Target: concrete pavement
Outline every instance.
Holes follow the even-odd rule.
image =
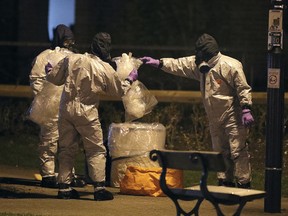
[[[83,215],[88,216],[92,215],[107,216],[136,216],[148,215],[151,216],[171,216],[176,215],[176,213],[174,205],[170,199],[166,197],[156,197],[140,196],[124,195],[120,194],[118,188],[107,188],[114,194],[115,198],[111,201],[97,202],[93,200],[93,187],[88,185],[84,188],[76,189],[80,192],[81,199],[77,200],[62,200],[56,199],[57,189],[52,189],[42,188],[36,184],[29,185],[24,182],[23,184],[7,183],[0,183],[0,212],[24,214],[58,216],[78,216]],[[281,213],[264,213],[264,199],[254,201],[246,204],[242,213],[243,216],[277,215],[288,215],[288,198],[282,198],[282,209]],[[8,179],[9,178],[20,178],[33,180],[33,174],[37,171],[33,170],[26,170],[18,168],[8,168],[4,166],[0,166],[0,177]],[[209,202],[205,201],[202,204],[199,212],[201,216],[212,216],[217,214],[213,206]],[[235,206],[221,206],[225,215],[232,215],[235,209]],[[182,202],[183,206],[187,209],[191,206],[193,202]]]

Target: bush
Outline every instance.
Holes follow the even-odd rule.
[[[31,103],[31,99],[7,98],[0,98],[1,102],[0,109],[0,122],[1,120],[0,129],[0,135],[6,135],[8,134],[17,135],[21,133],[34,134],[38,134],[39,127],[35,124],[27,119],[26,113]]]
[[[159,103],[151,113],[143,117],[139,122],[151,123],[156,122],[162,123],[166,128],[166,148],[178,150],[211,150],[211,143],[208,125],[208,121],[202,104]],[[26,135],[30,137],[26,140],[36,140],[39,132],[39,127],[35,124],[25,118],[25,114],[29,107],[31,100],[26,99],[2,98],[0,109],[0,119],[2,123],[0,126],[0,135],[4,136],[8,135],[16,137],[22,137]],[[264,185],[265,165],[265,147],[266,109],[266,105],[257,104],[253,106],[253,114],[256,121],[255,125],[251,128],[249,137],[251,160],[254,178],[256,182],[254,185],[260,185],[259,187],[263,189]],[[104,137],[108,138],[109,127],[112,122],[117,123],[124,122],[125,115],[123,106],[121,102],[101,102],[99,109],[99,113],[102,125]],[[283,144],[283,172],[282,177],[286,178],[288,158],[288,138],[285,132]],[[284,192],[282,193],[288,195],[288,189],[285,184],[286,180],[283,179],[282,187]],[[30,144],[35,149],[38,143]],[[288,107],[285,110],[285,116],[287,116]],[[31,136],[36,138],[32,139]]]
[[[163,124],[166,128],[166,146],[168,149],[183,150],[211,150],[211,142],[208,125],[208,121],[202,104],[159,103],[151,113],[138,120],[138,121],[147,123],[158,122]],[[16,135],[23,134],[38,135],[39,131],[39,127],[37,125],[26,118],[26,113],[31,103],[31,99],[8,98],[1,98],[0,115],[0,119],[2,123],[0,126],[0,134],[3,135],[7,134]],[[250,143],[251,152],[253,159],[257,154],[257,158],[261,156],[261,160],[263,160],[265,155],[265,148],[266,106],[264,105],[253,105],[253,113],[256,123],[251,129],[248,142]],[[117,123],[124,122],[124,117],[125,115],[123,106],[121,102],[100,102],[99,115],[101,120],[104,136],[104,137],[108,137],[109,127],[112,122]],[[284,156],[287,156],[287,147],[288,141],[287,136],[284,136]],[[286,167],[287,160],[284,160],[284,167]]]

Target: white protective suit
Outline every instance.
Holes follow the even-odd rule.
[[[227,56],[223,55],[219,52],[217,55],[210,59],[208,63],[211,68],[208,73],[201,73],[195,63],[195,56],[184,57],[179,59],[167,58],[160,59],[163,63],[162,70],[171,74],[194,79],[200,81],[200,88],[205,109],[208,116],[213,148],[216,151],[222,152],[230,164],[230,169],[225,173],[218,173],[218,178],[227,181],[233,182],[235,177],[237,182],[241,184],[247,183],[251,181],[251,171],[249,159],[248,147],[246,142],[248,130],[244,126],[241,121],[242,111],[242,106],[247,105],[252,106],[251,88],[247,83],[245,75],[243,71],[242,64],[237,60]]]
[[[113,68],[107,63],[102,61],[97,56],[84,54],[74,54],[66,58],[60,63],[47,75],[47,79],[56,85],[60,85],[64,84],[64,89],[60,103],[59,120],[59,131],[60,135],[59,144],[59,167],[58,184],[69,184],[71,181],[71,172],[74,162],[75,156],[78,150],[79,137],[82,139],[83,145],[85,151],[89,175],[90,179],[95,183],[105,181],[105,174],[106,150],[103,144],[103,138],[101,126],[98,115],[99,94],[122,95],[124,86],[118,78],[117,74]],[[128,81],[126,87],[131,84]]]
[[[40,126],[40,140],[39,147],[40,169],[40,173],[42,177],[55,176],[55,157],[57,152],[59,135],[58,130],[58,114],[54,114],[56,115],[51,117],[46,124]],[[66,56],[72,53],[72,52],[65,48],[56,47],[54,50],[48,49],[42,52],[38,55],[33,63],[33,67],[29,76],[30,81],[30,85],[32,90],[35,97],[43,88],[45,84],[46,80],[45,66],[48,62],[52,60],[56,63],[62,59]],[[45,115],[45,113],[41,113],[40,115]]]

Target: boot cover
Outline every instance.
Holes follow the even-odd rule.
[[[70,187],[85,187],[87,184],[85,180],[79,176],[75,175],[72,180],[70,185],[72,186]]]
[[[226,181],[222,179],[219,179],[218,182],[219,187],[220,186],[231,187],[235,187],[236,186],[234,182]]]
[[[113,194],[105,189],[100,189],[102,190],[98,190],[94,192],[94,200],[98,201],[113,200],[114,198]]]
[[[242,183],[237,183],[237,186],[238,188],[251,189],[251,182],[247,182],[249,183],[240,184]]]
[[[47,177],[42,177],[41,183],[40,185],[41,187],[50,188],[58,188],[58,186],[57,181],[55,176],[51,176]]]
[[[68,186],[70,185],[67,184],[59,184],[59,189],[57,198],[60,199],[79,199],[80,197],[77,191],[74,189]]]

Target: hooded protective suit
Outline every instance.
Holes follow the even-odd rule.
[[[242,64],[237,60],[221,54],[219,51],[217,43],[213,37],[207,34],[203,34],[196,42],[196,55],[176,59],[170,58],[163,58],[158,61],[149,57],[143,57],[141,61],[150,61],[150,65],[159,67],[164,71],[171,74],[197,80],[200,82],[200,88],[205,109],[208,116],[213,148],[216,151],[222,152],[227,161],[229,168],[225,173],[218,173],[218,178],[227,182],[234,182],[234,175],[239,185],[249,184],[246,186],[249,187],[251,179],[251,171],[249,159],[248,147],[246,142],[248,130],[243,124],[241,120],[243,114],[242,109],[252,106],[251,88],[247,83],[245,75],[243,71]]]
[[[101,60],[106,62],[110,64],[113,68],[115,71],[117,67],[115,62],[113,61],[112,60],[110,52],[111,50],[111,44],[112,42],[110,34],[105,32],[100,32],[96,34],[95,34],[92,40],[90,48],[90,52],[94,55],[98,56]]]
[[[103,144],[103,136],[98,114],[99,96],[101,94],[117,95],[121,96],[124,92],[123,88],[129,88],[130,82],[121,82],[118,78],[117,74],[114,70],[108,63],[104,62],[97,56],[84,54],[74,54],[63,60],[47,75],[47,80],[57,85],[61,85],[65,83],[64,89],[60,103],[59,120],[59,131],[60,135],[59,144],[59,171],[58,180],[59,184],[70,184],[71,180],[71,171],[78,148],[79,138],[81,137],[86,156],[88,168],[89,176],[95,185],[100,185],[104,186],[105,180],[105,174],[106,150]]]
[[[67,49],[71,47],[71,42],[73,43],[74,37],[72,32],[67,26],[63,25],[58,25],[54,32],[54,37],[52,47],[51,49],[48,49],[42,52],[34,59],[31,72],[29,76],[30,80],[30,85],[33,91],[34,97],[42,90],[46,83],[46,79],[45,66],[48,62],[53,60],[55,64],[66,56],[73,52]],[[40,173],[42,176],[42,178],[51,177],[55,177],[55,156],[57,151],[59,134],[58,131],[58,114],[52,117],[45,125],[40,125],[41,129],[40,134],[39,153],[39,157],[41,162],[40,167]],[[40,115],[45,115],[44,109],[42,114]],[[67,43],[66,39],[71,40]],[[50,93],[53,94],[53,92]]]
[[[75,52],[75,40],[73,32],[66,26],[62,24],[60,24],[55,28],[54,33],[51,50],[52,49],[55,49],[57,46],[62,47],[63,47],[72,51]]]

